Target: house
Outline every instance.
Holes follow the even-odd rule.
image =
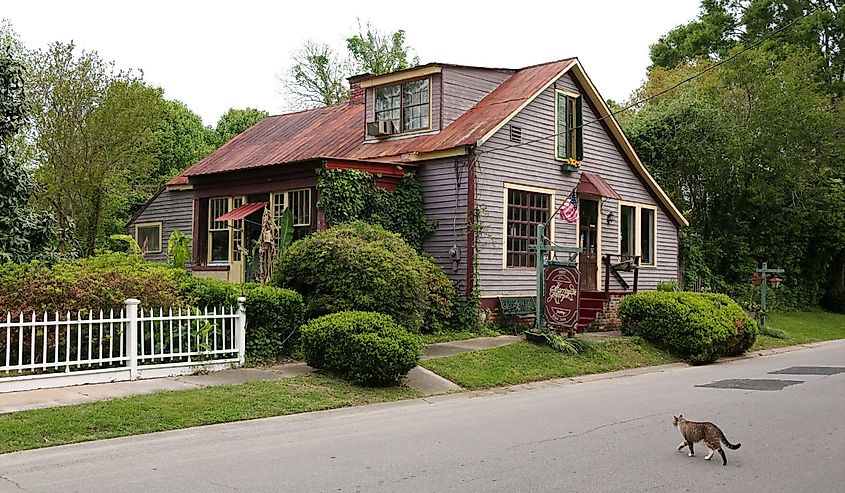
[[[363,75],[350,78],[351,99],[348,103],[266,118],[169,181],[130,224],[130,231],[149,249],[148,258],[163,260],[167,236],[175,229],[193,232],[193,274],[237,281],[244,279],[244,246],[258,235],[257,226],[265,206],[276,216],[289,206],[299,237],[327,226],[317,206],[317,169],[355,169],[377,174],[377,185],[393,190],[404,173],[415,173],[423,189],[427,216],[437,221],[437,230],[423,246],[465,293],[478,288],[483,307],[495,307],[500,297],[534,295],[536,278],[534,253],[530,250],[538,223],[548,223],[548,239],[560,246],[580,246],[581,288],[588,320],[615,298],[632,290],[655,290],[658,281],[678,281],[678,230],[689,223],[645,168],[576,57],[518,69],[486,68],[434,63],[384,75]],[[573,193],[577,210],[571,223],[552,215]]]

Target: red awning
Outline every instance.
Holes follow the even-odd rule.
[[[256,211],[262,209],[268,205],[267,201],[266,202],[251,203],[240,206],[214,219],[216,221],[240,220],[245,218]]]
[[[621,200],[621,198],[609,184],[600,176],[596,174],[582,171],[579,183],[576,188],[578,193],[584,193],[617,200]]]

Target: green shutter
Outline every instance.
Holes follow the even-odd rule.
[[[576,159],[580,162],[583,158],[583,125],[582,104],[583,96],[579,96],[576,100],[576,123],[577,127],[576,134],[576,140],[577,144],[576,153]]]
[[[568,139],[567,126],[567,115],[567,97],[562,93],[556,92],[557,117],[556,138],[556,157],[560,159],[564,159],[567,157],[566,148]]]

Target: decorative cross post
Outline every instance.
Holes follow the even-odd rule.
[[[550,302],[546,299],[547,279],[546,267],[566,267],[577,271],[577,255],[583,250],[579,248],[562,247],[545,244],[545,224],[537,224],[535,243],[528,247],[535,252],[535,263],[537,278],[537,296],[535,306],[535,329],[539,332],[544,331],[547,324],[557,326],[560,331],[561,320],[556,320],[554,309],[550,320],[545,308]],[[571,324],[564,323],[568,330],[574,331],[577,323],[578,315],[578,277],[573,280],[569,278],[566,282],[566,286],[572,286],[565,294],[556,289],[553,299],[564,297],[574,300],[574,310],[569,310],[573,314]],[[546,255],[552,251],[555,255],[560,254],[566,258],[562,260],[558,259],[547,260]],[[548,286],[553,287],[558,283],[553,279]]]
[[[768,274],[777,274],[784,273],[784,269],[769,269],[766,262],[762,262],[762,268],[756,270],[754,275],[751,277],[755,285],[759,283],[761,287],[761,293],[760,310],[758,317],[761,327],[765,327],[766,317],[766,296],[768,280]],[[780,282],[780,278],[775,275],[772,278],[773,284],[776,288]]]

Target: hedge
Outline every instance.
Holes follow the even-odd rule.
[[[647,292],[625,297],[619,305],[619,314],[622,324],[623,333],[640,336],[680,357],[687,359],[694,364],[704,364],[714,362],[718,356],[741,354],[753,345],[758,333],[757,324],[733,301],[724,294],[676,292]]]
[[[246,297],[245,308],[247,318],[246,337],[246,357],[253,362],[268,360],[283,354],[290,354],[298,342],[298,329],[304,320],[304,304],[301,296],[296,292],[286,289],[254,283],[235,284],[224,281],[192,277],[185,280],[180,286],[180,295],[190,306],[235,306],[240,295]]]
[[[279,257],[271,284],[292,289],[302,294],[305,301],[307,319],[332,313],[350,310],[380,312],[391,316],[402,326],[412,331],[433,332],[447,327],[452,314],[452,301],[455,296],[454,287],[444,273],[429,258],[420,255],[397,235],[382,228],[361,222],[353,222],[316,233],[294,243]]]
[[[301,346],[305,360],[310,366],[328,370],[356,383],[366,385],[387,385],[395,383],[417,365],[423,348],[421,339],[397,324],[390,316],[373,312],[347,311],[323,316],[310,321],[301,328]]]

